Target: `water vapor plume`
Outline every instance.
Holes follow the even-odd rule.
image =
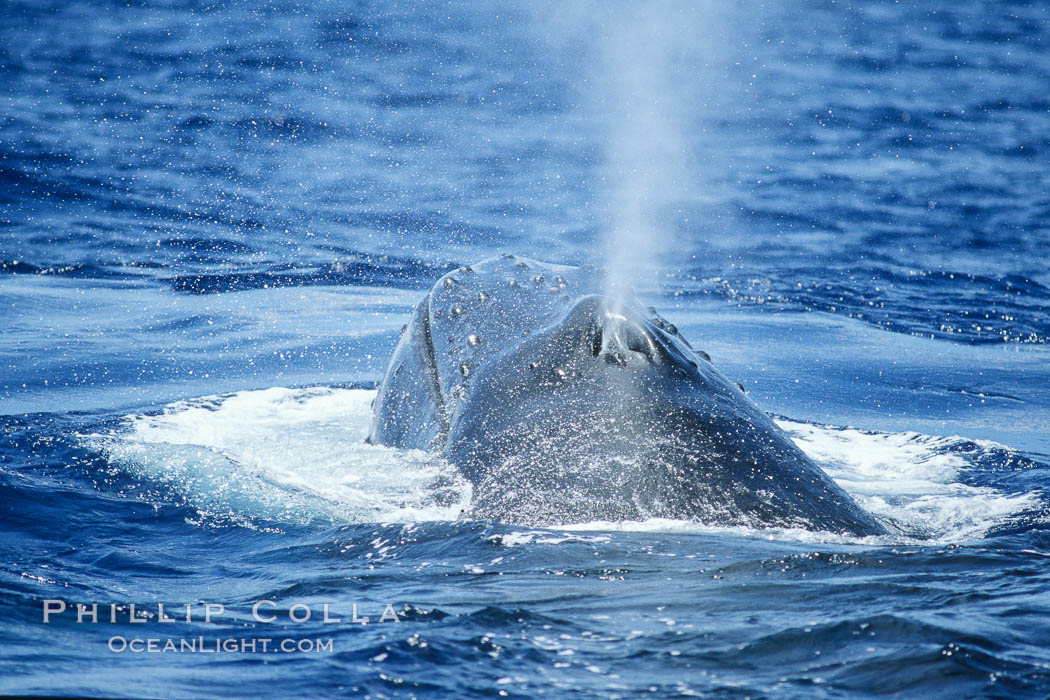
[[[647,0],[631,3],[604,3],[582,0],[560,5],[541,20],[543,31],[564,60],[563,66],[579,97],[581,108],[591,112],[603,155],[600,198],[603,214],[602,253],[608,272],[608,294],[615,299],[624,299],[636,284],[653,287],[666,256],[675,249],[674,235],[682,230],[683,203],[696,198],[704,187],[703,160],[704,137],[702,121],[722,75],[722,21],[717,3]]]

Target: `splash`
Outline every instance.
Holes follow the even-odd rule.
[[[291,523],[408,522],[455,519],[470,504],[471,490],[455,468],[430,453],[365,444],[374,391],[315,388],[300,389],[275,388],[175,402],[158,414],[127,415],[122,428],[113,434],[85,436],[89,444],[105,453],[113,464],[133,476],[169,488],[209,519],[251,523],[258,519]]]
[[[365,445],[373,391],[319,388],[299,389],[274,388],[177,402],[158,413],[129,415],[121,428],[112,434],[85,436],[90,445],[102,450],[116,467],[145,482],[168,487],[209,520],[350,523],[448,521],[469,510],[473,490],[451,465],[431,453]],[[961,483],[959,475],[1008,448],[979,441],[976,454],[955,449],[964,439],[926,436],[915,433],[880,433],[780,420],[799,447],[821,463],[832,478],[884,522],[892,523],[901,535],[863,539],[799,530],[729,527],[663,519],[573,524],[555,530],[613,532],[625,531],[712,532],[799,541],[882,543],[948,542],[982,538],[988,531],[1039,504],[1038,494],[1011,494]],[[555,536],[530,527],[528,542],[535,534],[545,540]]]

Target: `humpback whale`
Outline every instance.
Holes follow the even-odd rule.
[[[456,466],[473,486],[471,516],[533,526],[659,518],[691,519],[705,524],[803,528],[859,535],[884,534],[884,528],[835,483],[734,383],[717,370],[706,353],[694,349],[674,325],[633,297],[622,299],[605,296],[603,274],[592,266],[570,267],[506,255],[457,269],[440,278],[416,308],[403,332],[375,398],[369,443],[436,451]]]

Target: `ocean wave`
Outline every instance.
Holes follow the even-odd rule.
[[[706,276],[701,272],[683,274],[687,283],[671,282],[677,297],[713,296],[740,305],[774,309],[817,311],[851,318],[889,331],[971,344],[1001,343],[1044,344],[1050,340],[1050,288],[1032,278],[1014,274],[992,275],[908,267],[870,261],[864,266],[837,266],[833,264],[818,268],[804,266],[778,270],[774,275],[759,268],[749,273]]]

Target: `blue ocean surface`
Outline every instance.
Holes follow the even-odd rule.
[[[1050,5],[1016,1],[685,3],[289,2],[2,0],[0,33],[0,693],[118,697],[857,697],[1047,697],[1050,683]],[[505,251],[558,263],[626,264],[638,293],[700,348],[892,534],[859,539],[838,534],[681,521],[597,522],[545,529],[469,519],[470,488],[452,466],[430,454],[365,444],[372,398],[411,309],[442,273]]]

